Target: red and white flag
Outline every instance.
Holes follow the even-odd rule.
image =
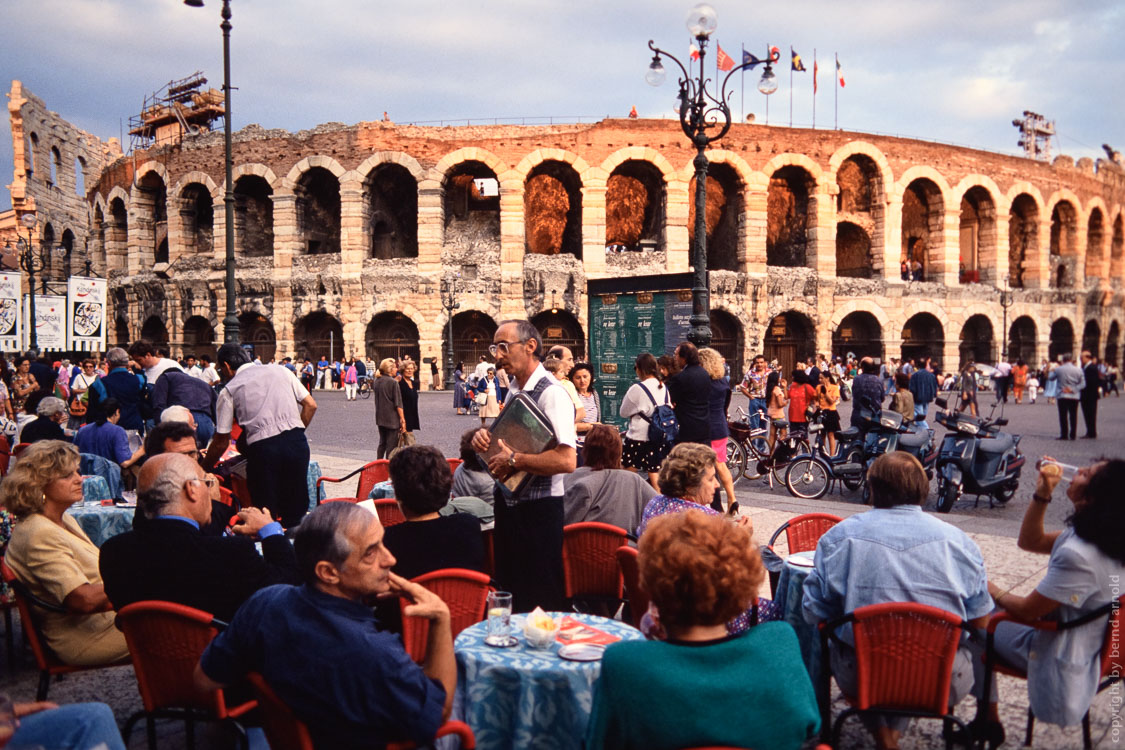
[[[837,57],[836,62],[836,68],[837,76],[840,87],[845,87],[845,81],[840,64]]]
[[[727,54],[721,47],[721,45],[716,44],[717,53],[716,60],[717,69],[721,71],[728,71],[732,69],[735,63],[734,59]]]
[[[689,55],[692,60],[699,60],[700,56],[700,49],[694,44],[689,45]]]

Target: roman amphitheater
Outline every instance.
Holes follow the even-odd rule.
[[[13,212],[37,211],[36,236],[67,249],[49,271],[61,280],[88,258],[95,273],[110,278],[111,344],[143,337],[166,342],[175,354],[211,351],[222,336],[225,221],[235,222],[238,302],[243,336],[264,357],[359,353],[444,358],[449,318],[441,292],[455,285],[454,357],[471,362],[485,351],[498,320],[530,317],[551,340],[585,349],[588,280],[688,272],[693,208],[692,149],[674,120],[616,119],[580,124],[423,127],[380,121],[346,125],[329,123],[298,134],[249,126],[234,134],[234,217],[224,214],[223,134],[184,135],[124,156],[115,138],[106,143],[71,126],[15,81],[8,97],[15,156]],[[737,124],[708,156],[708,259],[715,344],[739,371],[747,355],[761,351],[784,360],[817,352],[936,357],[946,371],[968,360],[995,362],[1006,338],[1011,358],[1034,362],[1082,347],[1119,362],[1124,309],[1125,171],[1115,161],[1058,157],[1051,163],[930,142],[847,132]],[[902,260],[916,267],[919,280],[902,280]]]

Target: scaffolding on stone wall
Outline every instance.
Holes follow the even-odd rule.
[[[179,142],[186,136],[192,136],[211,131],[213,123],[225,115],[224,93],[214,88],[204,90],[207,80],[200,70],[185,78],[171,81],[161,89],[145,96],[140,113],[129,118],[130,151]]]

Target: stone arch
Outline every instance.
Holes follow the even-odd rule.
[[[907,316],[901,330],[901,360],[906,361],[911,359],[920,360],[930,357],[941,370],[944,357],[945,342],[948,328],[948,321],[944,321],[929,310],[923,310]]]
[[[333,158],[321,155],[312,155],[302,159],[294,165],[285,177],[285,185],[290,186],[296,184],[306,172],[318,167],[329,171],[337,180],[342,181],[347,171]]]
[[[1081,351],[1088,351],[1095,357],[1101,356],[1101,327],[1096,318],[1091,318],[1086,321],[1083,330]]]
[[[167,171],[161,163],[149,161],[137,170],[131,191],[129,205],[130,215],[129,238],[130,254],[137,253],[137,261],[141,268],[148,268],[155,262],[167,262],[168,224],[168,187]]]
[[[1106,217],[1108,212],[1104,202],[1100,196],[1096,196],[1087,203],[1087,219],[1085,224],[1086,236],[1086,251],[1084,269],[1084,275],[1089,285],[1090,280],[1108,279],[1108,267],[1106,250],[1108,237]]]
[[[865,306],[840,315],[843,310],[838,310],[831,327],[832,353],[833,357],[845,358],[849,354],[854,354],[858,359],[867,356],[883,358],[884,354],[884,332],[887,318],[877,306]]]
[[[311,164],[308,169],[298,174],[293,189],[296,196],[297,229],[306,254],[338,254],[341,249],[341,181],[336,171],[317,164]],[[303,163],[319,157],[308,157]]]
[[[877,146],[865,141],[852,141],[838,148],[831,156],[829,160],[829,170],[833,175],[837,174],[844,161],[853,156],[866,156],[872,160],[878,168],[882,181],[884,193],[889,192],[895,183],[893,176],[893,172],[885,155]]]
[[[264,167],[260,169],[248,169],[233,177],[234,187],[234,220],[236,251],[245,257],[272,257],[274,250],[274,208],[273,199],[275,179],[271,181],[272,173]]]
[[[867,231],[860,225],[851,221],[838,221],[836,227],[835,253],[837,277],[860,278],[871,278],[875,272],[872,254],[872,241]]]
[[[836,276],[863,278],[879,277],[883,275],[885,264],[885,236],[887,199],[888,189],[892,186],[890,170],[883,155],[875,147],[851,149],[845,147],[837,151],[832,160],[836,197]]]
[[[769,175],[769,184],[767,192],[767,230],[766,243],[767,265],[795,267],[805,267],[815,255],[815,249],[810,246],[815,238],[817,185],[820,177],[819,166],[814,173],[808,169],[806,163],[812,163],[808,157],[779,160],[782,156],[795,157],[790,154],[772,158],[768,164],[782,164],[765,173]]]
[[[96,210],[100,209],[104,215],[107,210],[107,204],[103,195],[99,191],[93,195],[91,202],[90,203],[92,208]]]
[[[580,156],[572,152],[561,149],[549,148],[542,148],[528,154],[514,167],[513,171],[520,181],[526,183],[529,174],[535,167],[547,161],[555,161],[569,164],[581,180],[590,169],[590,165]]]
[[[232,181],[237,185],[239,179],[245,176],[254,176],[262,178],[273,189],[279,187],[280,180],[270,167],[261,163],[253,162],[234,165],[232,172]],[[225,182],[221,189],[225,190]]]
[[[487,356],[492,359],[488,352],[488,348],[491,344],[493,335],[498,327],[498,322],[486,312],[476,309],[463,309],[452,317],[454,365],[462,361],[465,366],[464,372],[466,377],[470,374],[481,356]],[[442,353],[443,361],[448,361],[449,331],[450,321],[446,320],[443,325],[442,338]]]
[[[1047,214],[1050,218],[1050,238],[1048,254],[1049,261],[1050,283],[1051,288],[1074,288],[1078,285],[1079,259],[1079,238],[1078,234],[1083,214],[1080,203],[1075,195],[1066,188],[1055,192],[1049,201]]]
[[[1015,194],[1009,193],[1009,285],[1014,288],[1023,288],[1030,282],[1036,282],[1040,277],[1039,267],[1041,255],[1039,235],[1041,223],[1041,199],[1034,192],[1022,191]]]
[[[574,163],[556,159],[544,159],[535,163],[528,172],[524,185],[525,253],[553,255],[563,253],[582,259],[582,178]],[[535,153],[546,153],[560,150],[544,149]]]
[[[111,188],[106,198],[107,207],[114,199],[120,199],[127,210],[129,206],[130,196],[124,188],[118,185]]]
[[[784,152],[774,156],[762,167],[761,172],[768,176],[772,176],[778,170],[788,166],[798,167],[809,173],[816,184],[820,186],[824,177],[823,170],[817,162],[805,154],[790,152]]]
[[[745,357],[744,350],[745,330],[742,321],[728,310],[712,307],[709,314],[709,323],[712,333],[712,340],[710,346],[720,353],[729,365],[731,383],[741,382]]]
[[[1109,258],[1109,278],[1121,282],[1125,258],[1125,214],[1119,206],[1112,224]]]
[[[997,197],[1000,193],[994,182],[988,177],[981,175],[972,175],[962,180],[954,191],[954,200],[959,203],[959,278],[961,283],[995,282],[998,259],[998,236],[996,219],[1000,210],[997,205]]]
[[[849,300],[836,307],[829,321],[829,330],[834,332],[845,318],[855,312],[865,312],[874,316],[881,329],[886,329],[893,324],[882,306],[868,300]]]
[[[919,179],[927,179],[935,184],[940,191],[944,201],[953,193],[945,177],[936,169],[927,165],[914,165],[903,172],[894,186],[895,197],[900,198],[911,183]]]
[[[944,330],[949,330],[951,327],[951,323],[947,314],[943,306],[935,302],[928,300],[918,299],[912,301],[904,306],[901,314],[902,326],[910,318],[922,313],[928,313],[936,318]]]
[[[1007,334],[1007,354],[1010,361],[1014,363],[1022,361],[1033,368],[1038,366],[1038,329],[1034,317],[1029,315],[1018,315],[1011,323]]]
[[[214,357],[216,352],[214,344],[215,332],[214,325],[210,319],[201,315],[193,315],[184,321],[181,329],[182,333],[181,352],[183,356],[193,355],[197,357],[204,354]]]
[[[276,333],[271,321],[265,314],[257,310],[243,310],[239,317],[240,338],[244,345],[251,345],[253,356],[260,357],[263,362],[267,362],[276,356]]]
[[[1110,322],[1107,332],[1104,350],[1104,359],[1108,365],[1120,366],[1121,362],[1121,336],[1122,326],[1121,321],[1113,318]]]
[[[1077,358],[1078,353],[1075,349],[1075,327],[1072,320],[1064,315],[1055,319],[1050,326],[1048,342],[1048,360],[1056,363],[1062,354],[1072,354]]]
[[[796,309],[790,308],[771,317],[763,333],[763,352],[767,360],[778,360],[781,370],[787,377],[797,361],[816,355],[816,335],[815,319]]]
[[[706,181],[706,209],[705,213],[707,264],[710,270],[740,270],[749,184],[752,175],[744,161],[726,157],[712,160],[710,151],[708,155],[710,164]],[[686,182],[686,189],[682,194],[686,200],[688,213],[686,226],[689,249],[693,246],[695,223],[695,185],[694,168],[689,164],[682,173]]]
[[[169,179],[166,167],[160,162],[154,160],[150,160],[142,164],[135,170],[133,183],[134,187],[138,181],[150,172],[155,172],[167,186]]]
[[[646,248],[661,250],[665,248],[665,236],[668,172],[652,161],[636,158],[619,161],[610,172],[606,181],[605,206],[606,244],[620,249],[639,250]],[[647,149],[635,147],[622,151],[637,151],[643,154]],[[664,166],[670,168],[665,159]]]
[[[209,255],[213,249],[214,233],[214,184],[208,185],[201,181],[186,182],[182,179],[173,195],[177,195],[179,230],[180,234],[179,241],[183,253],[187,255]],[[204,173],[192,173],[205,177]]]
[[[222,185],[217,185],[210,175],[205,172],[198,170],[193,170],[183,175],[168,192],[172,195],[179,196],[185,187],[192,183],[197,183],[205,185],[211,197],[215,201],[219,201],[223,198]]]
[[[961,327],[960,338],[960,361],[958,369],[963,370],[970,362],[977,363],[994,364],[996,360],[995,329],[989,316],[979,313],[968,316]]]
[[[166,324],[161,315],[151,315],[145,319],[142,325],[140,333],[140,337],[154,344],[167,345],[169,342],[169,336]]]
[[[659,170],[665,182],[675,179],[677,175],[677,171],[664,155],[652,148],[644,146],[629,146],[618,150],[611,154],[601,163],[600,167],[606,175],[611,175],[616,168],[627,161],[641,161],[650,163]],[[712,153],[708,151],[708,158],[712,160]]]
[[[537,328],[543,341],[545,353],[553,346],[560,345],[570,348],[575,359],[584,359],[586,351],[586,337],[581,324],[577,317],[567,310],[559,308],[548,308],[531,317],[530,322]]]
[[[911,281],[939,281],[945,266],[945,219],[948,208],[947,197],[950,193],[948,185],[940,173],[928,166],[914,166],[907,170],[900,179],[896,188],[901,198],[901,256],[909,265]]]
[[[377,363],[387,357],[401,358],[407,354],[417,363],[421,363],[419,328],[414,320],[402,312],[387,310],[374,314],[366,326],[364,342],[366,357]]]
[[[297,356],[317,360],[323,355],[332,361],[333,357],[341,357],[345,355],[345,346],[342,321],[328,309],[322,308],[309,312],[298,319],[294,326],[294,342]]]
[[[368,252],[365,257],[381,260],[397,258],[413,258],[418,256],[418,177],[398,161],[382,161],[365,173],[361,172],[363,179],[364,232],[367,238]]]
[[[414,157],[406,153],[398,151],[385,150],[375,152],[368,157],[356,168],[355,173],[363,177],[367,177],[373,169],[385,164],[394,164],[400,166],[410,173],[418,183],[426,177],[426,170]]]
[[[453,152],[467,156],[478,151],[490,160],[486,162],[478,159],[442,160],[447,166],[440,175],[443,221],[442,244],[448,248],[470,253],[479,259],[485,252],[499,253],[501,242],[501,190],[500,175],[493,165],[504,166],[496,157],[482,150],[467,148]]]
[[[107,272],[124,271],[127,265],[129,220],[128,205],[128,196],[122,188],[116,186],[109,194],[106,213],[105,240],[106,264]]]

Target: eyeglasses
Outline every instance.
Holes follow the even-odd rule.
[[[209,488],[214,488],[218,482],[217,478],[211,475],[207,475],[202,478],[196,478],[191,481],[198,481],[202,482]]]
[[[522,340],[510,342],[502,341],[489,346],[488,349],[489,353],[494,356],[503,355],[507,355],[511,346],[526,343]]]

